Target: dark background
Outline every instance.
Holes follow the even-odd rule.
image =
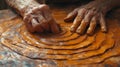
[[[0,11],[2,9],[6,9],[8,7],[5,2],[5,0],[0,0]]]

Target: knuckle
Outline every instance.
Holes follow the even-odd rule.
[[[82,19],[82,16],[80,15],[77,16],[78,19]]]
[[[42,6],[43,9],[50,9],[48,5],[44,4]]]
[[[90,22],[90,23],[95,24],[96,22],[95,18],[94,20],[93,18]]]
[[[89,20],[88,19],[84,19],[81,23],[82,24],[88,24],[89,22]]]
[[[80,9],[82,10],[80,11],[84,11],[88,10],[84,7]]]

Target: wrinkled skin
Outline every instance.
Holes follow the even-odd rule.
[[[89,4],[76,8],[73,12],[69,13],[67,17],[66,16],[65,21],[68,21],[74,19],[73,24],[71,27],[71,31],[74,32],[81,34],[83,34],[87,28],[87,30],[86,33],[90,35],[92,35],[95,29],[97,24],[99,24],[101,27],[102,32],[107,32],[106,22],[105,21],[105,17],[107,10],[108,9],[104,10],[105,6],[104,8],[100,8],[103,7],[101,3],[94,1],[92,2],[89,3]],[[107,4],[106,5],[107,7]]]
[[[36,8],[31,10],[31,12],[26,12],[28,13],[24,16],[24,20],[28,30],[31,32],[40,32],[38,33],[46,32],[59,33],[60,31],[60,30],[59,26],[53,18],[51,14],[51,13],[50,9],[47,5],[44,4],[40,5],[40,6]]]
[[[65,19],[65,21],[74,20],[73,23],[73,25],[71,27],[71,32],[82,34],[85,32],[90,35],[92,35],[94,32],[97,25],[98,24],[100,25],[102,32],[107,32],[107,29],[105,19],[106,12],[109,10],[105,9],[107,10],[103,9],[109,5],[106,4],[104,7],[104,8],[100,8],[104,6],[99,2],[95,1],[93,1],[87,4],[88,5],[81,6],[77,8],[70,13],[68,15]],[[26,24],[27,28],[32,32],[36,32],[34,31],[38,32],[51,31],[54,33],[58,33],[60,30],[58,26],[55,21],[51,15],[50,8],[49,10],[48,6],[45,6],[41,8],[38,8],[38,10],[36,10],[31,14],[30,15],[31,18],[30,21],[27,22],[31,22]],[[88,29],[87,30],[87,31],[84,30]]]
[[[120,0],[96,0],[92,1],[85,5],[79,7],[74,10],[72,11],[74,12],[69,13],[67,17],[64,19],[65,21],[74,20],[73,23],[73,25],[71,27],[71,31],[75,33],[75,32],[81,34],[86,33],[90,35],[92,35],[94,32],[97,25],[98,24],[100,25],[101,29],[103,32],[107,32],[107,29],[105,19],[106,13],[114,7],[119,6],[120,6]],[[18,13],[22,15],[23,19],[25,22],[27,29],[31,32],[41,32],[39,33],[46,32],[58,33],[60,32],[60,28],[58,24],[56,22],[54,18],[52,17],[51,12],[48,6],[44,4],[40,4],[35,1],[37,0],[6,0],[7,3],[12,7],[18,11]],[[46,0],[42,0],[40,1],[44,1]],[[22,8],[25,7],[24,9]],[[56,1],[58,0],[54,0]],[[29,8],[26,8],[27,7]],[[24,10],[26,11],[23,11]]]

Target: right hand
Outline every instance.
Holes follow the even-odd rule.
[[[60,31],[59,25],[57,24],[55,20],[52,16],[50,9],[47,5],[44,4],[40,5],[37,7],[33,9],[34,8],[30,9],[29,10],[23,17],[25,19],[23,19],[25,22],[26,28],[27,26],[28,31],[33,32],[37,32],[41,33],[46,32],[59,33]]]

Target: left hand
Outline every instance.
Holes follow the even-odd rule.
[[[102,4],[95,1],[93,1],[89,3],[88,4],[81,7],[77,8],[72,12],[68,14],[68,15],[65,19],[65,21],[68,21],[74,19],[73,25],[71,27],[71,31],[74,32],[81,34],[83,34],[87,28],[87,32],[86,33],[90,35],[92,35],[95,29],[97,24],[100,24],[102,32],[106,32],[107,31],[105,19],[104,20],[105,16],[105,15],[107,11],[108,10],[104,10],[104,8]]]

